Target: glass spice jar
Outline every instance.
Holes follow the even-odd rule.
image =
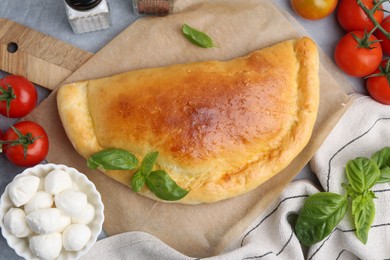
[[[133,4],[133,12],[137,15],[153,15],[162,16],[167,15],[173,11],[174,4],[174,0],[132,0]]]
[[[78,34],[81,33],[86,33],[109,28],[111,26],[110,11],[109,6],[107,0],[64,0],[65,4],[66,12],[69,22],[73,31]]]

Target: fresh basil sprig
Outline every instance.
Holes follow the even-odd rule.
[[[390,182],[389,174],[390,170],[390,147],[385,147],[373,155],[371,159],[363,157],[359,157],[349,161],[346,166],[345,172],[349,183],[341,183],[346,192],[345,196],[329,192],[319,192],[309,197],[305,202],[296,222],[294,229],[298,239],[305,245],[309,246],[321,241],[329,235],[339,223],[345,215],[348,209],[348,197],[351,201],[352,207],[351,213],[356,230],[355,233],[359,239],[366,245],[368,238],[368,234],[375,217],[375,206],[374,201],[375,195],[371,188],[377,183],[381,183]]]
[[[136,157],[128,151],[121,149],[107,149],[94,154],[88,159],[87,163],[89,168],[94,169],[101,167],[108,170],[130,170],[137,169],[131,180],[131,187],[135,192],[139,192],[145,184],[159,199],[173,201],[179,200],[186,196],[189,191],[182,188],[176,184],[164,170],[158,170],[152,171],[157,160],[159,153],[157,152],[151,152],[145,155],[141,163],[141,167],[138,167],[138,161]]]
[[[182,28],[182,32],[183,34],[189,41],[197,46],[204,48],[209,48],[216,47],[214,44],[212,39],[207,34],[196,29],[192,27],[187,24],[184,24]]]

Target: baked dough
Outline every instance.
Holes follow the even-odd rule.
[[[319,64],[316,44],[308,37],[286,41],[254,52],[246,56],[226,61],[208,61],[131,71],[109,77],[73,83],[60,87],[57,97],[59,113],[67,135],[74,147],[83,157],[87,158],[94,153],[107,148],[123,148],[134,154],[141,161],[145,154],[152,151],[160,151],[156,167],[165,170],[178,185],[191,191],[179,203],[209,203],[233,197],[250,191],[280,172],[298,155],[309,141],[316,118],[319,102],[319,79],[318,70]],[[104,173],[129,187],[133,171],[108,171]],[[156,196],[144,187],[139,193],[157,200]]]

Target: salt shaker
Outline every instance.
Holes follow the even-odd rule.
[[[109,6],[107,0],[64,0],[65,4],[66,12],[70,24],[72,29],[76,33],[83,33],[95,31],[109,28],[111,24],[110,13]]]
[[[133,12],[138,15],[156,15],[161,16],[166,15],[172,12],[173,10],[174,4],[174,0],[132,0],[133,4]]]

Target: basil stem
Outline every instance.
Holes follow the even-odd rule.
[[[355,159],[348,162],[346,166],[346,174],[350,184],[353,190],[357,193],[363,193],[364,191],[369,189],[377,182],[380,177],[380,171],[378,167],[374,161],[368,158],[360,157]]]
[[[182,28],[182,31],[185,37],[191,42],[197,46],[205,48],[208,48],[215,47],[215,46],[212,39],[206,34],[186,24],[184,24]]]
[[[335,193],[327,192],[320,192],[311,196],[306,200],[297,220],[295,231],[298,238],[304,245],[309,246],[314,244],[322,240],[329,235],[342,219],[346,213],[348,207],[347,196],[343,196]]]
[[[356,230],[356,234],[359,239],[366,245],[368,238],[368,234],[375,217],[375,205],[373,199],[375,197],[374,193],[371,191],[364,194],[356,196],[352,201],[352,214]]]
[[[138,164],[138,160],[134,155],[127,151],[123,149],[117,149],[111,148],[113,149],[106,149],[96,153],[91,156],[87,161],[88,167],[92,169],[96,169],[99,167],[109,170],[128,170],[135,169]]]
[[[186,190],[177,185],[170,177],[166,172],[161,170],[151,172],[146,180],[146,185],[158,198],[169,201],[173,201],[178,200],[182,198],[187,195],[189,191]]]

